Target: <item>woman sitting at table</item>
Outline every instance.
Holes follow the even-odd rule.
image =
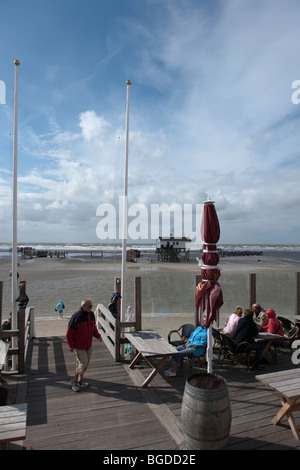
[[[171,368],[165,371],[165,376],[172,377],[176,376],[177,367],[180,362],[181,358],[194,356],[198,357],[204,354],[207,343],[207,336],[206,319],[204,319],[202,325],[196,328],[192,333],[186,343],[178,346],[176,348],[179,354],[172,356],[171,362]],[[192,351],[190,350],[194,347],[192,346],[198,346]]]
[[[239,319],[242,317],[242,307],[238,306],[237,306],[229,317],[226,325],[222,332],[225,334],[232,335],[232,337],[235,333]]]
[[[281,335],[283,337],[284,333],[282,325],[280,321],[276,318],[276,314],[274,310],[270,308],[266,310],[267,322],[266,326],[261,326],[260,331],[267,331],[268,333]],[[281,343],[283,340],[283,338],[276,341],[277,342]]]

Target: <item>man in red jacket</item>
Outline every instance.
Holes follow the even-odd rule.
[[[87,382],[83,382],[83,376],[89,364],[92,350],[92,341],[94,337],[101,342],[102,340],[101,336],[96,326],[95,317],[92,311],[92,303],[90,299],[85,299],[81,304],[81,308],[73,314],[69,322],[66,336],[68,345],[71,352],[75,351],[76,361],[76,371],[74,377],[75,378],[71,380],[72,388],[77,393],[81,388],[85,388],[89,385]]]

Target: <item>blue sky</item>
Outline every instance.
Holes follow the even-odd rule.
[[[0,0],[0,79],[6,86],[6,100],[0,107],[0,241],[11,241],[12,225],[12,204],[14,59],[19,59],[18,192],[18,241],[23,242],[101,242],[95,233],[98,223],[97,208],[104,203],[118,207],[118,198],[123,192],[123,169],[125,154],[126,81],[130,79],[129,206],[139,203],[148,208],[153,204],[199,205],[208,195],[215,201],[221,228],[220,243],[299,243],[300,163],[300,104],[292,100],[294,81],[300,80],[299,53],[300,32],[299,28],[300,4],[298,0],[125,0]]]

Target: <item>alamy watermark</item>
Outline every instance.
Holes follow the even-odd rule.
[[[292,354],[291,359],[293,364],[295,365],[299,365],[300,363],[300,340],[294,340],[291,346],[292,349],[296,349],[295,350]]]
[[[136,203],[128,207],[127,216],[127,232],[126,236],[132,240],[151,240],[156,239],[160,236],[169,238],[170,234],[176,238],[188,237],[192,240],[201,243],[201,222],[202,218],[203,204],[182,204],[174,203],[170,205],[165,203],[159,204],[151,204],[149,208],[144,204],[140,203]],[[96,233],[99,239],[104,240],[106,239],[111,240],[124,239],[123,222],[123,214],[124,200],[125,196],[120,196],[117,207],[109,203],[104,203],[99,205],[96,211],[96,216],[100,218],[96,228]]]
[[[0,104],[6,104],[6,89],[5,82],[1,80],[0,81]]]
[[[295,89],[291,96],[292,103],[297,105],[298,104],[300,103],[300,80],[294,80],[292,83],[292,88]]]

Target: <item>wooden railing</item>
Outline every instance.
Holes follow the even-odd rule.
[[[120,309],[118,304],[116,317],[114,317],[110,311],[102,304],[98,304],[95,311],[96,321],[98,329],[104,342],[115,361],[120,361],[122,357],[122,345],[128,342],[123,335],[125,329],[133,327],[136,330],[141,330],[141,278],[137,277],[135,280],[135,300],[134,309],[135,321],[128,321],[120,322]],[[115,281],[115,291],[120,293],[121,289],[121,282],[118,277]]]
[[[11,369],[10,373],[15,373],[24,374],[25,366],[25,361],[28,347],[29,339],[34,336],[34,307],[20,308],[18,312],[18,329],[14,330],[2,330],[2,304],[3,284],[0,280],[0,341],[3,339],[8,339],[17,338],[17,345],[13,347],[11,344],[6,355],[13,356],[17,355],[18,359],[17,366]]]

